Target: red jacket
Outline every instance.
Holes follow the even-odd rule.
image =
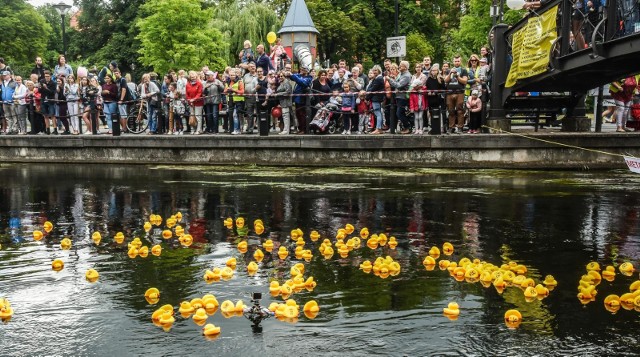
[[[202,83],[198,80],[196,80],[194,85],[190,82],[192,81],[188,81],[186,87],[186,98],[191,106],[192,105],[199,107],[204,105],[204,101],[202,97],[203,89]],[[193,103],[189,102],[194,99]]]

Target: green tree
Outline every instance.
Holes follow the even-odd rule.
[[[209,65],[222,69],[226,64],[224,52],[228,45],[223,39],[221,32],[212,26],[213,9],[202,9],[203,0],[150,0],[140,7],[145,15],[136,23],[140,30],[138,37],[141,43],[139,60],[145,65],[152,67],[155,71],[164,72],[176,68],[194,69],[204,65]]]
[[[242,49],[245,40],[249,40],[254,48],[260,43],[265,44],[265,48],[268,52],[269,48],[266,39],[267,34],[272,31],[276,32],[281,26],[282,22],[270,7],[259,2],[255,2],[247,4],[236,0],[223,2],[215,8],[213,25],[222,32],[224,38],[228,39],[229,46],[226,58],[228,63],[233,64],[238,62],[238,54]]]
[[[12,1],[5,1],[0,8],[0,29],[2,29],[2,36],[0,57],[4,57],[18,74],[26,75],[34,61],[35,57],[43,55],[46,49],[49,34],[51,28],[40,14],[30,5],[23,0],[14,0]]]
[[[434,53],[434,46],[429,42],[424,34],[417,32],[412,32],[407,36],[406,40],[407,54],[405,59],[410,62],[412,66],[416,63],[421,62],[425,56],[430,55]]]
[[[128,71],[136,67],[140,70],[144,70],[137,60],[140,41],[136,38],[140,31],[135,25],[140,12],[140,7],[145,0],[77,0],[76,4],[80,9],[78,31],[70,31],[67,51],[69,59],[89,66],[94,65],[101,67],[114,60],[116,61],[122,70]]]

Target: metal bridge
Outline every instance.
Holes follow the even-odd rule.
[[[504,120],[511,111],[529,107],[536,108],[549,102],[567,109],[567,116],[584,116],[584,97],[587,91],[640,72],[640,55],[639,0],[609,0],[591,14],[584,8],[574,8],[575,0],[551,0],[542,4],[538,9],[533,10],[512,28],[500,23],[494,27],[494,42],[493,75],[491,87],[491,107],[488,119]],[[532,18],[541,16],[557,9],[555,37],[548,53],[548,64],[543,72],[527,78],[521,78],[509,87],[506,86],[512,59],[514,59],[514,37]],[[540,97],[517,97],[516,92],[541,92]]]

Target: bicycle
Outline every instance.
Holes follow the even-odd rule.
[[[132,105],[129,109],[127,117],[126,125],[130,133],[135,134],[139,134],[145,132],[148,126],[147,107],[145,101],[139,101]]]

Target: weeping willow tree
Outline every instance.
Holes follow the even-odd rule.
[[[222,2],[215,7],[214,20],[214,26],[221,31],[229,46],[229,50],[227,62],[231,65],[239,62],[238,54],[242,49],[245,40],[249,40],[254,48],[261,43],[265,44],[266,51],[269,51],[269,47],[266,41],[267,34],[272,31],[276,32],[281,27],[282,22],[271,8],[262,3],[254,2],[246,3],[246,1],[238,0]]]

